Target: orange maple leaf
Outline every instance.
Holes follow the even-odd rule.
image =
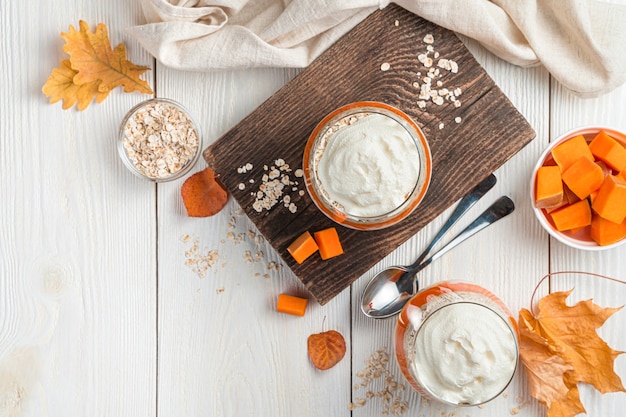
[[[519,317],[520,335],[520,357],[528,372],[531,395],[548,406],[548,417],[571,417],[586,411],[580,401],[577,383],[582,382],[592,385],[601,393],[626,391],[618,375],[614,372],[613,365],[615,360],[622,352],[614,350],[599,337],[596,330],[602,326],[607,319],[621,308],[602,308],[588,300],[578,303],[571,307],[566,305],[566,300],[571,291],[550,294],[540,300],[536,315],[525,309],[521,309]]]
[[[68,33],[61,33],[61,37],[65,40],[64,51],[69,54],[72,68],[78,72],[74,77],[74,83],[79,85],[100,80],[101,88],[112,89],[119,86],[123,86],[125,92],[139,91],[146,94],[153,94],[152,90],[147,82],[138,77],[150,68],[149,67],[139,66],[126,59],[126,50],[124,44],[119,44],[115,49],[111,48],[106,25],[102,23],[97,25],[95,32],[91,32],[88,24],[81,20],[79,24],[80,31],[70,25]]]
[[[42,89],[43,93],[50,98],[50,103],[55,103],[63,99],[62,109],[67,109],[72,107],[76,102],[78,110],[84,110],[91,102],[95,98],[97,103],[102,102],[108,95],[111,90],[105,89],[100,92],[100,82],[99,80],[79,85],[74,83],[73,79],[77,72],[72,68],[69,60],[63,60],[60,67],[53,69],[51,74]]]

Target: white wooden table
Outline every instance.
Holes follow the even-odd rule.
[[[269,263],[281,261],[265,241],[252,239],[255,229],[232,200],[218,216],[201,219],[187,218],[179,193],[183,180],[157,185],[136,178],[123,166],[116,151],[116,132],[126,110],[148,97],[116,91],[101,104],[92,104],[86,111],[62,110],[60,104],[51,105],[40,91],[51,70],[65,57],[59,33],[82,20],[107,23],[112,43],[126,43],[131,61],[153,67],[147,76],[158,96],[174,99],[189,107],[200,122],[207,143],[214,141],[297,74],[298,70],[272,69],[209,73],[177,72],[155,62],[123,29],[143,21],[139,4],[122,0],[33,2],[5,1],[0,5],[1,46],[0,193],[0,417],[53,416],[378,416],[384,413],[382,400],[371,398],[364,407],[350,411],[347,404],[366,394],[357,375],[372,352],[384,348],[392,358],[387,366],[394,380],[402,379],[392,354],[394,320],[375,321],[360,314],[359,299],[366,282],[387,265],[410,262],[440,227],[447,212],[323,307],[312,301],[304,318],[275,313],[276,296],[282,292],[306,296],[306,291],[288,268],[268,269]],[[471,51],[535,129],[538,137],[496,172],[499,184],[472,212],[476,215],[500,194],[508,194],[518,203],[515,213],[431,265],[420,277],[424,285],[448,278],[475,282],[495,292],[516,312],[529,305],[531,293],[541,277],[551,271],[580,270],[626,279],[625,248],[593,253],[572,250],[549,238],[534,218],[527,192],[532,166],[550,140],[572,127],[596,123],[626,130],[626,86],[596,99],[579,99],[562,88],[543,68],[522,69],[501,61],[470,40],[465,40]],[[504,395],[482,408],[455,409],[424,400],[407,389],[401,396],[410,405],[406,416],[544,416],[545,409],[529,396],[524,373],[520,370]],[[602,306],[620,306],[626,301],[626,287],[612,282],[567,276],[552,279],[550,291],[575,288],[570,301],[592,298]],[[335,368],[321,373],[310,365],[305,347],[308,335],[333,328],[347,337],[348,354]],[[591,416],[618,416],[626,409],[626,393],[602,395],[582,386],[583,402]],[[626,351],[626,310],[619,311],[599,331],[613,348]],[[185,264],[195,238],[199,243],[198,256],[217,250],[217,260],[203,279]],[[626,378],[626,355],[616,359],[616,372]],[[377,391],[385,386],[380,379],[366,389]],[[260,256],[250,264],[246,260],[246,251]],[[229,232],[246,237],[239,243]],[[194,171],[205,166],[201,159]]]

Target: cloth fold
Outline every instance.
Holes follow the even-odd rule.
[[[126,30],[164,65],[181,70],[203,71],[257,67],[305,67],[339,38],[377,9],[389,5],[385,0],[141,0],[147,24],[130,27]],[[585,0],[395,0],[398,5],[434,23],[476,40],[497,56],[515,65],[526,67],[543,64],[554,78],[577,95],[587,97],[603,94],[626,82],[626,10],[626,5]]]

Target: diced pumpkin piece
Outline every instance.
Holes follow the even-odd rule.
[[[334,227],[331,227],[314,233],[314,238],[319,248],[320,255],[323,261],[340,255],[344,253],[337,231]]]
[[[550,213],[550,215],[555,226],[558,231],[564,231],[584,227],[591,224],[591,209],[587,200],[585,199],[570,205],[565,206]]]
[[[581,157],[568,168],[562,175],[563,182],[569,187],[574,194],[581,199],[585,199],[595,190],[599,188],[604,180],[604,175],[601,168],[594,162],[585,157]]]
[[[626,217],[626,182],[616,176],[610,175],[606,177],[593,201],[593,210],[605,219],[615,223],[622,223]]]
[[[564,191],[564,200],[565,200],[567,204],[572,204],[580,200],[582,200],[565,184],[563,185]]]
[[[595,162],[602,170],[605,177],[610,174],[612,174],[612,168],[611,168],[604,162],[600,160],[596,160]]]
[[[318,246],[309,231],[304,231],[296,240],[291,243],[287,249],[296,262],[300,264],[318,250]]]
[[[594,158],[585,139],[581,134],[556,146],[551,152],[552,156],[557,164],[561,169],[562,174],[575,162],[582,157],[584,157],[593,162]]]
[[[606,176],[611,175],[612,171],[608,166],[607,164],[602,161],[596,161],[596,164],[601,168],[603,172],[604,178],[606,178]],[[595,190],[588,197],[591,204],[592,204],[596,197],[599,190],[599,188]]]
[[[551,208],[560,205],[564,198],[563,184],[561,176],[561,172],[559,166],[543,166],[538,169],[536,178],[535,201],[536,208]]]
[[[308,299],[282,293],[278,295],[277,307],[277,311],[283,313],[299,316],[304,316],[305,314]]]
[[[616,171],[621,171],[626,169],[626,149],[616,140],[605,132],[601,130],[595,137],[589,145],[589,148],[596,159],[603,161],[605,163],[611,168]]]
[[[567,185],[563,183],[563,197],[562,201],[558,204],[552,207],[547,208],[543,209],[548,213],[549,213],[562,207],[568,205],[572,204],[581,200],[581,199],[572,192]]]
[[[626,238],[626,220],[618,224],[605,219],[594,212],[592,219],[590,231],[591,237],[598,245],[602,246],[611,244]]]

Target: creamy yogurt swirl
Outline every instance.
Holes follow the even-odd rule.
[[[331,203],[347,214],[360,217],[373,217],[386,214],[401,206],[413,191],[418,180],[420,168],[420,158],[415,142],[403,126],[391,118],[380,114],[373,113],[357,117],[351,124],[343,123],[328,139],[317,164],[317,176],[323,189]]]
[[[414,357],[410,359],[410,368],[415,378],[437,398],[453,404],[480,404],[497,396],[509,383],[517,365],[517,347],[514,335],[503,319],[489,308],[473,303],[462,302],[448,305],[432,313],[430,317],[423,322],[415,340]]]

